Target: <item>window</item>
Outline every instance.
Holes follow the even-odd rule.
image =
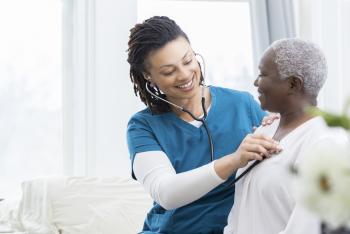
[[[204,57],[206,66],[207,79],[206,83],[214,85],[255,92],[253,84],[254,78],[251,24],[250,17],[249,1],[170,1],[148,0],[138,0],[138,21],[140,22],[154,15],[165,15],[175,20],[188,36],[195,51]]]
[[[0,128],[0,197],[10,197],[19,195],[20,189],[20,181],[44,175],[61,173],[62,147],[62,123],[61,66],[62,52],[61,39],[62,35],[61,30],[62,11],[61,0],[1,0],[0,5],[0,27],[1,31],[0,44],[0,101],[1,105]]]
[[[321,47],[326,56],[328,68],[328,75],[327,80],[318,97],[319,103],[319,107],[332,112],[339,113],[343,111],[347,99],[350,98],[350,73],[348,67],[350,63],[350,46],[349,42],[350,38],[350,1],[344,0],[335,1],[327,0],[314,0],[310,1],[294,0],[297,5],[297,17],[299,24],[299,37],[313,41]]]

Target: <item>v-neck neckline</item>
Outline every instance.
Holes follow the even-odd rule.
[[[170,116],[174,119],[174,121],[184,128],[190,131],[202,131],[200,130],[204,127],[203,126],[202,124],[200,127],[197,127],[190,123],[178,117],[174,112],[170,112]],[[208,122],[212,117],[213,113],[215,112],[216,106],[216,97],[215,92],[214,92],[212,87],[210,86],[209,85],[209,90],[211,98],[211,102],[209,105],[211,106],[209,111],[205,120]]]
[[[307,126],[321,118],[322,117],[314,117],[310,119],[301,124],[284,136],[280,141],[279,140],[280,144],[282,144],[287,141],[288,143],[288,139],[299,133],[299,132],[304,130]],[[277,132],[280,121],[278,121],[278,124],[275,124],[273,131],[270,132],[270,137],[273,138],[273,137],[276,133]]]

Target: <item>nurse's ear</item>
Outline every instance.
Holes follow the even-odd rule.
[[[149,82],[151,82],[151,76],[147,73],[142,73],[145,80]]]
[[[147,73],[143,73],[143,75],[144,79],[148,82],[151,87],[155,87],[156,86],[154,82],[152,81],[151,76]]]

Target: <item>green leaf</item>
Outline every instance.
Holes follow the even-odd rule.
[[[310,113],[315,116],[319,116],[323,117],[327,124],[331,127],[335,127],[337,126],[342,127],[347,130],[350,130],[350,118],[345,115],[345,113],[339,115],[325,111],[324,111],[314,107],[309,109],[309,113]]]

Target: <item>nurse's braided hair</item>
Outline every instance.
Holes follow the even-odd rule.
[[[150,108],[151,112],[156,114],[163,113],[170,111],[170,107],[168,103],[163,102],[149,94],[146,89],[146,80],[143,74],[147,74],[147,58],[150,53],[151,52],[161,48],[170,42],[181,36],[185,38],[189,42],[188,37],[176,23],[175,21],[165,16],[154,16],[141,23],[137,24],[131,29],[128,44],[128,58],[127,60],[130,65],[130,78],[133,84],[135,95],[140,97],[141,101]],[[157,86],[153,87],[148,85],[151,91],[162,98],[166,99],[165,95],[161,93]]]

